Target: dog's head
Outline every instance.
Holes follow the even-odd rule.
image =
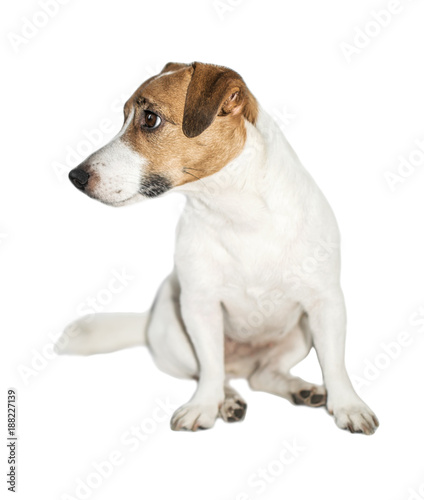
[[[81,164],[70,172],[69,176],[74,185],[91,197],[110,205],[119,206],[143,199],[157,196],[171,189],[215,173],[236,157],[243,148],[246,136],[245,119],[254,124],[258,113],[256,100],[247,88],[242,78],[236,72],[224,67],[195,62],[191,64],[168,63],[159,74],[149,79],[141,85],[124,105],[124,124],[119,134],[108,144],[90,156]]]

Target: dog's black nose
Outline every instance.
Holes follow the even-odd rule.
[[[87,184],[90,176],[91,175],[81,168],[76,168],[70,171],[69,176],[70,181],[74,184],[74,186],[81,190],[84,190]]]

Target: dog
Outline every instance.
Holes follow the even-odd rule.
[[[184,193],[187,201],[177,229],[174,270],[161,286],[150,311],[142,314],[97,314],[76,320],[65,329],[58,351],[67,354],[95,354],[138,345],[147,345],[158,367],[172,376],[197,380],[197,388],[191,400],[176,410],[171,420],[171,429],[192,431],[211,428],[219,416],[227,423],[242,420],[246,411],[246,402],[228,383],[233,378],[246,378],[252,389],[277,395],[295,403],[313,407],[326,406],[338,427],[357,433],[372,434],[379,424],[375,415],[356,393],[347,374],[344,359],[346,324],[345,302],[340,285],[340,251],[338,226],[329,204],[290,146],[277,125],[261,107],[238,73],[225,67],[197,62],[190,64],[168,63],[159,74],[146,80],[125,103],[123,127],[116,137],[69,173],[70,181],[83,193],[106,204],[118,207],[173,192]],[[313,346],[316,350],[323,376],[323,387],[291,375],[290,370],[308,355]]]

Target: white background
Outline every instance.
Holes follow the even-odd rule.
[[[423,261],[424,159],[414,141],[424,139],[423,3],[419,1],[357,0],[257,1],[251,0],[69,1],[46,19],[37,0],[2,4],[2,44],[0,227],[2,411],[1,494],[6,492],[6,388],[15,387],[19,393],[18,499],[128,498],[232,500],[289,498],[293,500],[316,498],[356,500],[417,498],[424,482],[423,447],[423,344],[424,328]],[[121,209],[107,207],[81,195],[67,180],[67,172],[79,162],[68,153],[79,148],[86,155],[111,138],[122,126],[121,103],[148,77],[169,61],[190,62],[196,60],[229,66],[241,74],[259,101],[277,120],[302,161],[327,196],[337,216],[342,233],[343,283],[348,309],[347,365],[360,394],[379,416],[382,425],[374,436],[351,435],[338,429],[326,411],[296,407],[273,396],[251,392],[242,380],[237,385],[250,406],[243,424],[217,423],[213,430],[193,434],[171,432],[167,420],[155,424],[157,398],[177,406],[187,401],[195,388],[193,382],[174,379],[158,371],[145,348],[88,358],[66,357],[48,359],[51,340],[86,307],[90,297],[103,297],[104,311],[143,311],[149,307],[157,288],[172,266],[174,228],[184,201],[176,195]],[[400,159],[411,155],[417,166],[390,189],[384,173],[397,171]],[[115,270],[133,277],[119,294],[105,292]],[[298,456],[285,468],[277,462],[285,441],[297,444]],[[106,461],[111,453],[120,454],[120,465],[103,469],[109,476],[100,480],[93,465]],[[135,425],[152,432],[143,442],[122,442]],[[313,355],[298,371],[320,381],[316,360]],[[407,331],[409,345],[395,348],[390,358],[383,348]],[[84,132],[104,128],[108,124],[97,144],[86,144]],[[391,7],[397,13],[379,17],[386,26],[375,25],[373,13]],[[343,52],[343,44],[361,44],[349,59]],[[25,19],[43,24],[24,39],[31,31]],[[76,487],[88,481],[97,487],[91,490]],[[357,29],[373,32],[369,42]],[[270,479],[257,480],[263,468]]]

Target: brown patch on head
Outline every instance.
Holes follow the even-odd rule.
[[[247,88],[241,77],[235,72],[227,68],[201,63],[193,63],[194,72],[187,91],[183,122],[183,132],[188,138],[196,137],[212,124],[216,116],[225,116],[232,113],[243,116],[254,124],[258,113],[256,101]]]
[[[160,176],[168,181],[172,187],[196,180],[217,172],[239,154],[244,146],[246,135],[244,118],[254,124],[258,113],[256,100],[247,88],[239,74],[227,68],[200,63],[186,64],[168,63],[159,75],[144,82],[126,104],[124,109],[126,118],[134,109],[134,116],[130,126],[121,138],[148,161],[148,165],[143,168],[146,176]],[[155,114],[160,118],[160,125],[148,128],[146,124],[155,123]]]

